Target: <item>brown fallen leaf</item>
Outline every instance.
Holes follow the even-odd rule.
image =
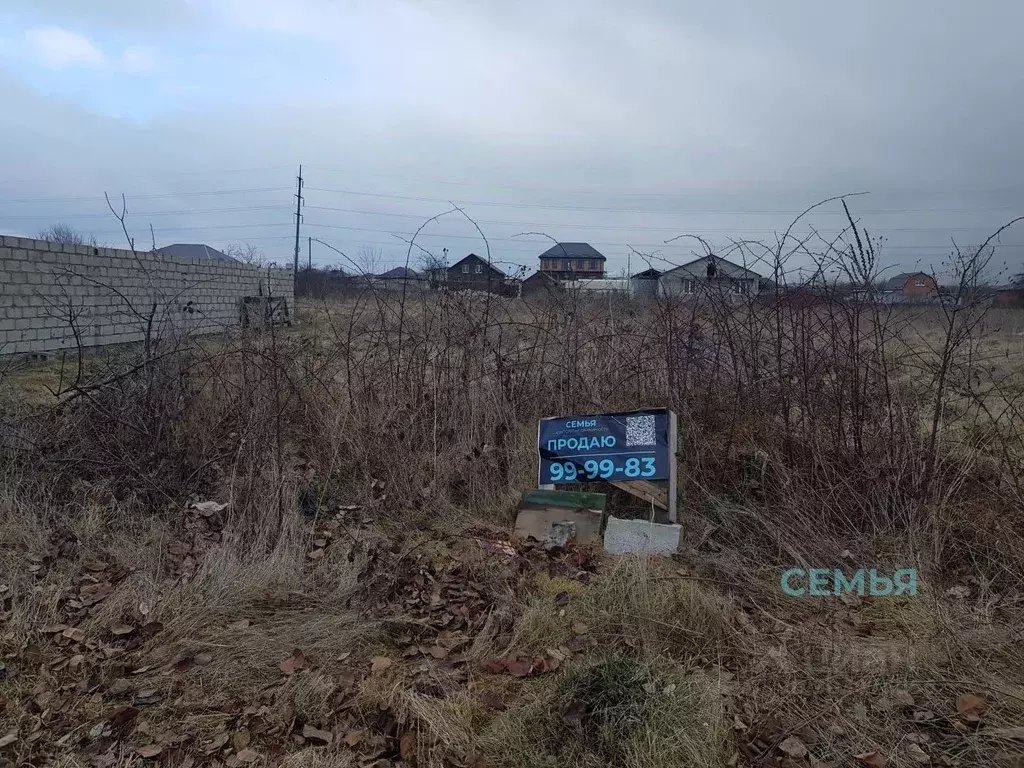
[[[494,691],[486,690],[481,693],[480,698],[481,702],[487,707],[492,710],[499,711],[503,711],[507,709],[507,705],[500,693]]]
[[[235,757],[243,763],[251,763],[258,759],[259,755],[254,750],[246,748],[235,754]]]
[[[280,667],[283,673],[287,675],[291,675],[295,672],[304,668],[306,664],[306,660],[303,653],[300,649],[294,649],[292,655],[280,662]]]
[[[987,702],[984,697],[973,694],[965,694],[958,697],[956,704],[957,712],[962,718],[968,722],[979,722],[987,709]]]
[[[355,747],[363,741],[365,737],[365,731],[351,731],[346,734],[345,738],[346,744],[350,747]]]
[[[517,658],[519,659],[506,660],[503,667],[514,677],[519,678],[529,676],[534,668],[533,660],[526,658]]]
[[[158,744],[152,744],[143,746],[136,749],[137,754],[144,758],[152,758],[158,756],[163,751],[163,747]]]
[[[0,749],[8,746],[14,743],[18,740],[18,735],[16,731],[11,731],[0,738]]]
[[[407,763],[412,764],[416,756],[416,741],[415,736],[412,732],[408,732],[401,737],[400,744],[400,757]]]
[[[371,661],[371,672],[376,674],[385,671],[393,665],[393,661],[389,657],[383,656],[374,656]]]
[[[208,755],[212,754],[219,751],[227,744],[231,737],[227,732],[224,732],[219,734],[203,747],[203,751]]]
[[[212,653],[205,652],[201,652],[195,656],[195,662],[201,666],[205,666],[211,663],[213,659]]]
[[[225,628],[232,631],[244,630],[250,626],[250,621],[247,619],[242,619],[234,622],[229,623]]]
[[[806,747],[801,740],[794,736],[789,736],[778,745],[778,749],[786,755],[797,760],[801,759],[807,755],[808,751]]]
[[[330,745],[333,739],[333,734],[329,731],[319,729],[307,724],[302,728],[302,736],[306,739],[324,745]]]
[[[235,733],[232,738],[232,743],[236,752],[239,752],[248,747],[251,742],[251,735],[249,731],[243,728]]]
[[[904,751],[904,752],[910,759],[919,764],[926,765],[931,762],[931,758],[917,743],[909,743]]]
[[[436,645],[429,648],[429,653],[433,658],[438,659],[442,659],[446,658],[448,654],[447,650],[437,645]]]
[[[81,643],[85,641],[86,635],[82,629],[75,627],[69,627],[60,634],[64,637],[75,642]]]
[[[125,624],[114,624],[110,629],[110,633],[115,636],[119,637],[128,635],[135,631],[135,627]]]
[[[113,681],[108,689],[108,693],[115,696],[119,696],[127,693],[132,690],[132,685],[126,678],[118,678]]]
[[[886,768],[887,764],[887,758],[880,752],[876,751],[872,751],[853,755],[855,759],[862,764],[874,768]]]
[[[915,699],[907,690],[899,689],[894,692],[893,698],[896,704],[904,708],[911,708],[915,706]]]

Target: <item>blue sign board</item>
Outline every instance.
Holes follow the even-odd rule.
[[[540,459],[539,485],[556,485],[595,481],[666,480],[671,479],[671,464],[674,459],[669,450],[670,417],[668,409],[652,409],[619,413],[542,419],[539,424],[538,441]]]

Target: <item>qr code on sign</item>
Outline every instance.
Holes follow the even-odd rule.
[[[656,436],[655,415],[626,417],[626,446],[648,446],[657,444]]]

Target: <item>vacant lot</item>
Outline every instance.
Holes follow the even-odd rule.
[[[95,358],[88,366],[11,371],[0,384],[4,406],[0,560],[0,763],[79,765],[404,765],[421,766],[1021,765],[1024,758],[1024,551],[1022,317],[969,308],[950,313],[836,303],[563,301],[540,304],[470,295],[367,295],[301,307],[293,328]],[[680,508],[689,546],[673,559],[617,559],[577,547],[548,553],[519,541],[504,549],[518,493],[536,484],[535,425],[539,417],[664,405],[679,413]],[[915,596],[790,598],[779,589],[780,573],[791,567],[918,569]]]

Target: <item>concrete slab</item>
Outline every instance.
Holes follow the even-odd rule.
[[[681,541],[682,529],[680,525],[668,525],[655,523],[644,520],[631,520],[619,519],[609,516],[604,532],[604,548],[610,554],[621,555],[638,553],[670,555],[678,551]]]

